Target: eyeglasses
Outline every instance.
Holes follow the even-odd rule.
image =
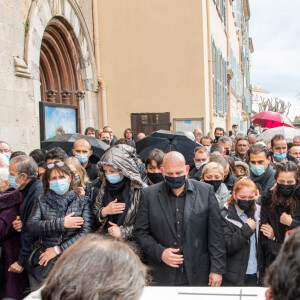
[[[61,161],[59,161],[57,162],[51,163],[47,165],[47,168],[50,169],[54,168],[56,166],[61,167],[65,166],[65,163]]]

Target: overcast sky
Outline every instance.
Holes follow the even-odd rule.
[[[272,96],[277,96],[286,100],[298,107],[288,115],[291,119],[296,115],[300,115],[300,18],[300,0],[249,0],[251,13],[250,24],[250,35],[253,39],[254,49],[252,56],[251,81],[253,85],[259,84],[261,88],[268,90]]]

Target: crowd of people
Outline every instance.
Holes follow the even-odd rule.
[[[93,152],[89,139],[82,138],[74,142],[71,157],[59,146],[48,150],[36,149],[28,154],[11,148],[7,142],[0,140],[0,252],[1,256],[0,285],[0,299],[22,299],[31,291],[41,290],[39,299],[77,299],[76,295],[86,295],[78,299],[95,299],[97,293],[108,296],[100,299],[139,299],[144,285],[173,286],[262,286],[266,283],[271,286],[274,299],[296,299],[297,287],[290,298],[276,298],[281,291],[271,281],[285,277],[273,273],[278,271],[277,259],[288,260],[280,254],[286,241],[295,240],[293,235],[300,222],[300,174],[300,136],[295,136],[292,144],[288,143],[283,135],[274,135],[269,145],[257,140],[258,134],[252,126],[247,133],[240,132],[235,124],[228,135],[223,128],[216,127],[213,135],[203,135],[200,129],[185,134],[196,142],[192,165],[187,165],[183,155],[175,151],[165,153],[154,146],[143,161],[136,152],[136,142],[146,137],[144,133],[138,133],[136,141],[134,133],[129,127],[124,132],[124,138],[117,139],[111,127],[107,126],[100,130],[88,127],[85,131],[85,136],[93,136],[110,146],[96,165],[90,159]],[[93,280],[85,287],[87,276],[91,276]]]

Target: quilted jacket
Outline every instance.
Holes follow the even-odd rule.
[[[58,245],[62,251],[63,251],[74,243],[79,238],[93,231],[94,227],[94,218],[91,207],[91,204],[87,197],[80,195],[76,195],[74,192],[74,199],[69,204],[65,213],[66,216],[74,212],[74,217],[82,217],[84,220],[84,224],[79,228],[64,228],[64,217],[57,217],[56,210],[49,206],[46,201],[47,193],[41,196],[36,200],[31,214],[27,223],[29,233],[35,237],[40,239],[43,245],[48,248]]]

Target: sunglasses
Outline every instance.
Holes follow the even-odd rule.
[[[57,162],[51,163],[47,165],[47,168],[50,169],[54,168],[56,166],[61,167],[65,166],[65,163],[61,161],[59,161]]]

